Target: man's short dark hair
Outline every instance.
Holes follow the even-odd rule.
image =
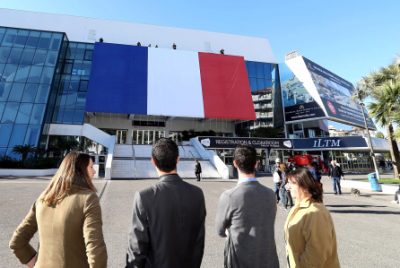
[[[249,146],[237,146],[234,152],[234,159],[236,163],[237,166],[241,172],[248,174],[254,173],[255,171],[255,167],[257,159],[256,152],[256,151],[253,147]]]
[[[176,169],[177,161],[178,155],[179,157],[179,152],[178,147],[176,143],[170,139],[165,138],[161,138],[154,143],[152,150],[152,157],[158,169],[164,172],[169,172],[175,169]]]

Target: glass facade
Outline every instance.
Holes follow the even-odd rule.
[[[52,121],[53,123],[66,124],[83,124],[84,120],[86,97],[92,60],[92,53],[94,48],[94,44],[79,43],[75,42],[70,42],[67,51],[64,62],[60,85],[56,102],[55,110]]]
[[[0,138],[0,157],[6,155],[16,158],[19,156],[12,153],[14,145],[23,145],[28,144],[33,146],[37,146],[44,120],[44,117],[53,82],[64,34],[60,33],[9,28],[4,27],[0,27]]]
[[[253,121],[243,122],[238,125],[241,130],[237,130],[242,134],[247,136],[249,132],[262,127],[279,127],[283,126],[282,104],[281,105],[280,88],[279,73],[277,64],[250,61],[246,61],[246,67],[249,79],[250,86],[252,93],[252,97],[257,120]]]

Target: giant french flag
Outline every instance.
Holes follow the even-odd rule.
[[[105,43],[96,43],[94,49],[92,67],[87,95],[86,106],[86,112],[99,112],[133,114],[204,118],[236,119],[243,120],[255,120],[255,115],[247,73],[243,57],[167,49],[142,47]]]

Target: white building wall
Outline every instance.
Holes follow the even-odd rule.
[[[219,53],[220,49],[224,49],[226,54],[243,56],[246,60],[273,63],[277,63],[268,40],[264,38],[243,36],[229,34],[177,28],[150,25],[89,18],[57,14],[53,14],[25,11],[0,8],[0,26],[32,29],[62,32],[66,33],[70,41],[88,42],[92,43],[99,40],[99,38],[103,38],[105,42],[134,45],[139,41],[146,46],[150,44],[153,46],[158,45],[158,47],[170,48],[174,42],[177,46],[177,49],[182,50]]]

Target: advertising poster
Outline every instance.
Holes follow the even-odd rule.
[[[281,81],[282,95],[285,114],[285,122],[303,121],[313,119],[326,117],[323,111],[311,95],[303,85],[303,84],[285,64],[281,64],[280,67]]]
[[[354,89],[353,85],[349,82],[304,57],[303,58],[306,66],[318,91],[328,116],[330,120],[341,122],[352,125],[363,127],[365,126],[361,108],[352,98]],[[365,110],[364,110],[367,117],[367,121],[369,129],[375,129],[375,126],[373,122],[368,116]]]

